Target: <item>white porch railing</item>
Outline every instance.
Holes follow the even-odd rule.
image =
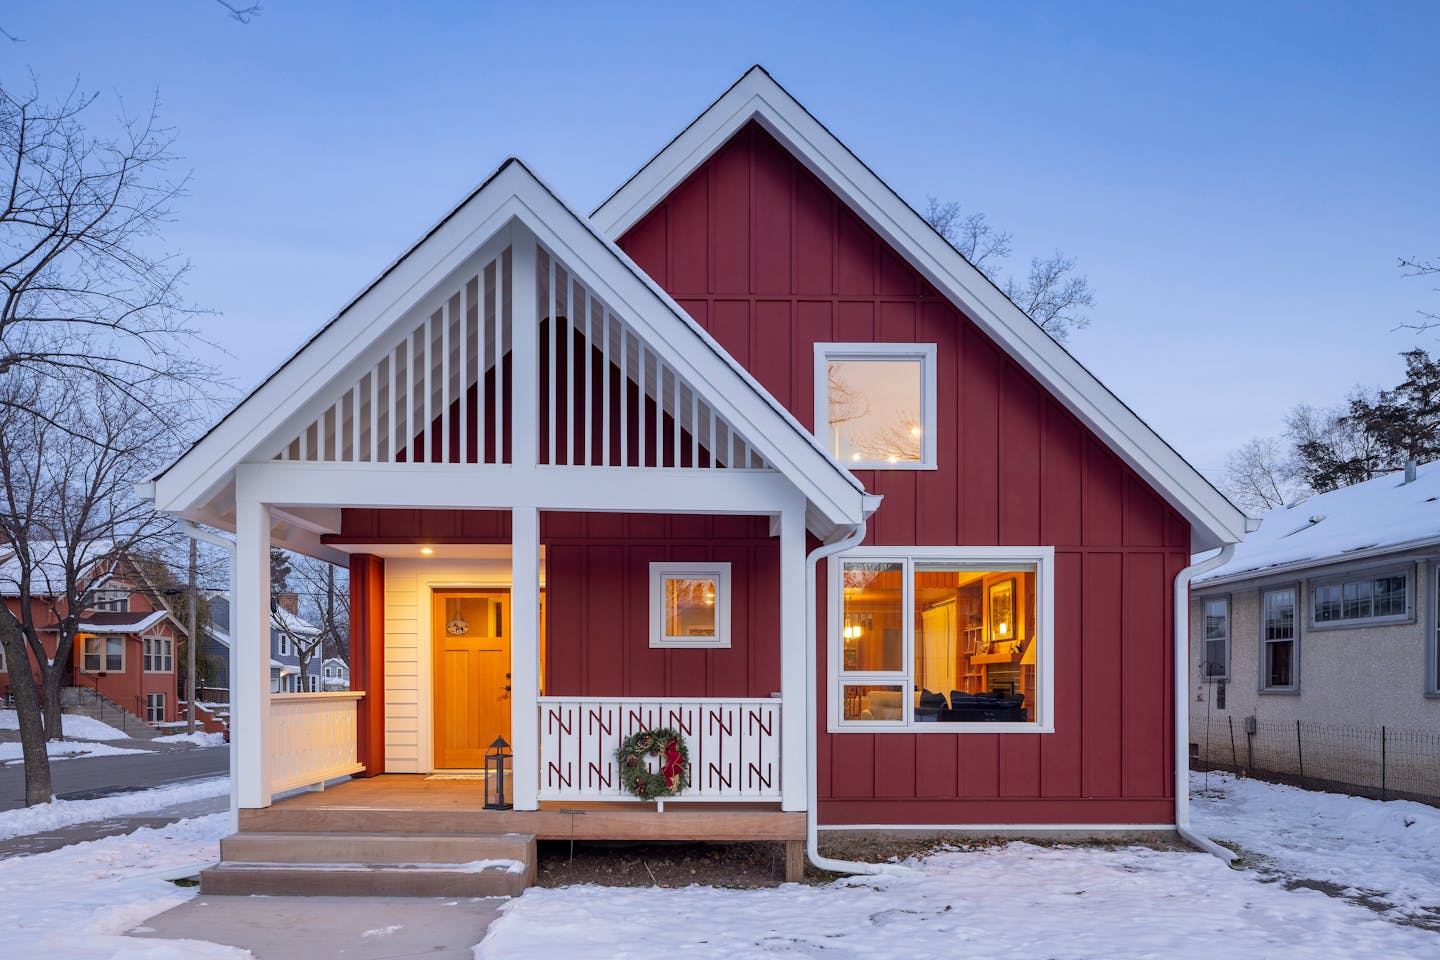
[[[270,794],[274,794],[358,772],[364,768],[357,758],[357,705],[364,692],[351,691],[330,693],[271,694],[269,698],[271,715],[270,756]]]
[[[691,765],[691,787],[665,802],[692,800],[725,801],[778,801],[780,797],[780,700],[767,698],[721,699],[540,697],[540,800],[636,800],[623,789],[613,755],[622,741],[636,731],[673,726],[685,738]]]

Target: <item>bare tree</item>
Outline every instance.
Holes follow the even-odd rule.
[[[1399,258],[1399,266],[1405,277],[1433,277],[1440,276],[1440,258]],[[1417,310],[1418,320],[1399,323],[1396,329],[1408,329],[1424,331],[1440,326],[1440,313],[1421,309]],[[1440,287],[1433,288],[1434,292],[1440,292]]]
[[[192,388],[203,371],[186,347],[199,340],[188,324],[196,311],[183,300],[180,285],[188,265],[178,257],[159,251],[158,229],[170,219],[170,205],[183,193],[184,181],[167,177],[173,135],[158,125],[156,108],[117,119],[114,136],[91,135],[82,121],[97,99],[76,89],[57,104],[44,104],[35,90],[21,94],[0,85],[0,375],[22,370],[79,389],[97,378],[132,402],[150,407],[153,397]]]
[[[1032,258],[1029,271],[1024,278],[1008,277],[1001,272],[1002,263],[1012,254],[1011,233],[994,228],[982,212],[965,213],[955,201],[942,202],[933,196],[928,198],[925,219],[938,233],[990,279],[1020,308],[1057,341],[1066,342],[1071,334],[1090,325],[1088,310],[1094,305],[1094,296],[1086,276],[1075,273],[1076,259],[1058,252],[1047,258]]]
[[[338,655],[348,664],[348,641],[350,617],[348,580],[337,579],[335,564],[303,556],[287,556],[283,586],[273,587],[277,595],[272,623],[290,642],[296,653],[301,681],[309,676],[309,663],[312,658],[320,656],[322,670],[326,655]],[[278,603],[278,594],[282,591],[295,593],[297,601],[297,616],[291,618]]]
[[[1224,489],[1232,501],[1254,515],[1295,502],[1306,494],[1304,486],[1296,481],[1291,454],[1279,437],[1255,437],[1227,457],[1224,469]]]
[[[10,667],[25,763],[27,804],[47,802],[53,797],[45,741],[63,738],[61,688],[72,664],[75,638],[98,589],[119,560],[157,544],[171,524],[134,495],[135,486],[174,451],[172,424],[152,414],[151,409],[99,379],[83,392],[74,380],[50,381],[23,367],[7,374],[0,386],[0,543],[12,556],[5,568],[6,587],[18,603],[0,614],[7,628],[0,633]],[[31,664],[40,679],[37,685],[25,664]]]
[[[1296,479],[1315,492],[1325,492],[1374,478],[1394,468],[1381,438],[1366,428],[1364,418],[1355,414],[1374,406],[1377,395],[1375,390],[1357,387],[1350,393],[1345,404],[1329,408],[1319,408],[1303,403],[1296,406],[1286,418],[1286,436],[1294,450]]]

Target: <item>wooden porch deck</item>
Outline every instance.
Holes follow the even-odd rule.
[[[432,834],[529,834],[540,840],[576,840],[785,841],[794,845],[805,839],[805,813],[780,811],[778,804],[671,802],[662,813],[651,803],[604,802],[600,803],[547,802],[537,811],[497,811],[484,809],[484,781],[431,779],[422,774],[388,774],[377,777],[351,780],[321,791],[307,792],[280,799],[267,808],[239,810],[239,827],[242,832],[343,832]],[[800,854],[793,847],[787,853]]]

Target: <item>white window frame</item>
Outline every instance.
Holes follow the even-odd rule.
[[[727,562],[651,562],[649,566],[650,626],[649,644],[651,648],[694,649],[722,649],[731,647],[731,564]],[[670,579],[713,579],[716,583],[715,612],[715,635],[711,637],[674,637],[665,635],[665,582]]]
[[[162,637],[146,636],[142,638],[142,655],[143,673],[174,673],[173,644],[172,639]]]
[[[8,668],[7,668],[5,652],[2,646],[0,649],[0,673],[8,673]]]
[[[1370,567],[1349,572],[1314,578],[1308,581],[1306,615],[1307,628],[1317,630],[1349,629],[1366,626],[1413,623],[1415,619],[1415,590],[1416,578],[1413,564],[1396,566]],[[1405,612],[1398,614],[1349,618],[1343,618],[1343,587],[1346,583],[1372,581],[1389,577],[1403,577],[1405,581]],[[1316,620],[1316,607],[1320,590],[1337,586],[1342,588],[1341,617],[1333,620]],[[1372,592],[1372,609],[1375,598]]]
[[[1054,733],[1055,571],[1054,546],[992,547],[878,546],[855,548],[827,559],[829,580],[827,650],[828,678],[827,731],[833,733],[963,734],[968,733]],[[1034,721],[914,722],[914,629],[913,618],[914,563],[918,562],[951,561],[962,563],[1033,564],[1035,569],[1036,621],[1036,682],[1039,687]],[[893,672],[841,672],[843,652],[843,568],[846,561],[903,563],[902,606],[905,626],[901,671]],[[845,720],[841,709],[844,686],[901,686],[902,717],[899,721]]]
[[[1200,647],[1198,653],[1198,664],[1200,668],[1200,677],[1203,682],[1229,682],[1232,651],[1233,623],[1233,606],[1230,594],[1213,594],[1198,598],[1200,606]],[[1224,651],[1224,670],[1218,673],[1210,673],[1207,668],[1206,651],[1210,642],[1207,636],[1207,619],[1206,606],[1213,602],[1223,602],[1225,609],[1225,617],[1226,633],[1223,641]]]
[[[1280,583],[1260,590],[1257,615],[1259,660],[1258,669],[1258,693],[1292,695],[1301,693],[1301,672],[1302,664],[1301,643],[1303,618],[1300,614],[1306,599],[1303,595],[1300,583]],[[1293,594],[1295,606],[1293,621],[1292,652],[1292,683],[1287,686],[1273,686],[1269,684],[1268,657],[1268,648],[1271,643],[1286,642],[1267,640],[1266,635],[1266,618],[1265,599],[1268,594],[1288,592]]]
[[[164,722],[165,712],[165,694],[161,692],[146,692],[146,721],[152,723],[159,723]],[[158,719],[151,718],[158,711]]]
[[[921,456],[919,461],[846,461],[842,466],[854,470],[937,470],[937,344],[927,343],[816,342],[814,346],[814,392],[813,433],[825,449],[829,452],[828,391],[828,363],[833,360],[850,361],[878,360],[882,361],[921,360]]]
[[[82,671],[95,674],[106,673],[126,673],[126,646],[123,636],[119,635],[92,634],[85,637],[81,643],[81,667]],[[113,669],[107,667],[108,662],[109,644],[112,639],[119,639],[120,666]],[[87,665],[88,652],[87,647],[90,640],[96,640],[102,642],[98,653],[99,664],[96,668],[92,668]]]
[[[1426,633],[1427,637],[1425,663],[1425,681],[1423,686],[1424,696],[1429,699],[1440,698],[1440,557],[1428,559],[1429,574],[1426,579],[1429,587],[1427,605],[1429,613]]]
[[[293,655],[293,645],[289,636],[283,631],[277,630],[277,656],[282,657],[288,657]]]

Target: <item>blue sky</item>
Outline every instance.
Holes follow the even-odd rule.
[[[1416,334],[1391,330],[1440,295],[1395,268],[1398,255],[1440,255],[1439,5],[1424,2],[792,4],[335,3],[270,1],[248,27],[232,22],[212,0],[52,2],[0,6],[0,26],[23,42],[0,42],[0,82],[23,86],[30,70],[51,94],[74,82],[138,105],[157,93],[193,183],[166,240],[192,260],[191,296],[219,313],[204,323],[238,389],[249,389],[507,156],[519,155],[578,209],[591,209],[753,63],[760,62],[912,204],[932,193],[982,211],[1015,236],[1014,268],[1058,248],[1078,258],[1097,295],[1093,326],[1072,339],[1074,353],[1201,469],[1212,470],[1246,437],[1276,431],[1295,402],[1334,403],[1355,383],[1393,384]]]

